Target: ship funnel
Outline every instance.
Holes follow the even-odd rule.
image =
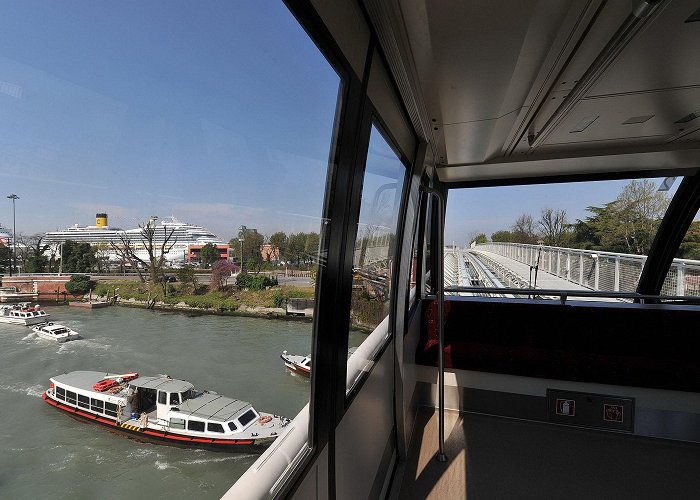
[[[96,227],[100,227],[99,228],[108,226],[108,217],[106,213],[97,213],[96,216]]]

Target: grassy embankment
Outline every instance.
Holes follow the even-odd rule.
[[[305,287],[278,285],[265,290],[256,291],[248,290],[240,290],[234,287],[228,287],[220,291],[209,291],[206,286],[201,286],[194,287],[177,283],[167,285],[167,295],[164,296],[160,285],[130,281],[114,281],[99,282],[93,294],[100,296],[111,296],[118,295],[122,304],[132,298],[136,301],[145,303],[154,299],[162,305],[175,307],[183,304],[188,307],[226,314],[240,312],[242,306],[249,310],[256,307],[273,308],[284,308],[287,300],[291,298],[314,298],[314,286]]]

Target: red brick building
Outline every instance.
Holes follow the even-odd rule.
[[[201,262],[200,256],[203,245],[188,245],[187,263],[197,262]],[[224,260],[229,260],[229,250],[230,246],[227,244],[222,244],[220,245],[214,245],[219,252],[219,259]]]

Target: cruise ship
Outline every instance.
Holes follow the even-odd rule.
[[[7,246],[11,245],[12,239],[12,234],[11,230],[4,228],[1,223],[0,226],[0,244]]]
[[[76,224],[65,230],[48,232],[45,235],[45,243],[52,245],[57,245],[67,240],[94,245],[105,245],[105,255],[114,262],[120,259],[109,243],[121,245],[124,239],[128,239],[135,251],[137,257],[144,260],[148,259],[147,251],[141,237],[141,228],[127,229],[115,228],[108,226],[108,217],[106,213],[97,213],[96,218],[96,224],[92,226],[81,226]],[[164,239],[172,233],[171,241],[173,246],[166,256],[168,261],[185,261],[189,245],[224,244],[220,238],[203,227],[187,223],[172,216],[162,219],[155,227],[155,242],[156,250],[160,249]],[[156,217],[151,219],[151,223],[155,224]]]

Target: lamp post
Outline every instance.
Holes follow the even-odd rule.
[[[243,255],[243,244],[245,237],[245,232],[247,229],[247,227],[243,225],[239,227],[239,231],[241,235],[239,238],[240,246],[240,251],[241,267],[239,273],[243,273],[244,258]]]
[[[10,278],[12,275],[13,266],[16,271],[16,229],[15,206],[15,201],[20,198],[16,194],[12,194],[7,196],[7,198],[12,200],[13,210],[13,262],[10,268]]]

